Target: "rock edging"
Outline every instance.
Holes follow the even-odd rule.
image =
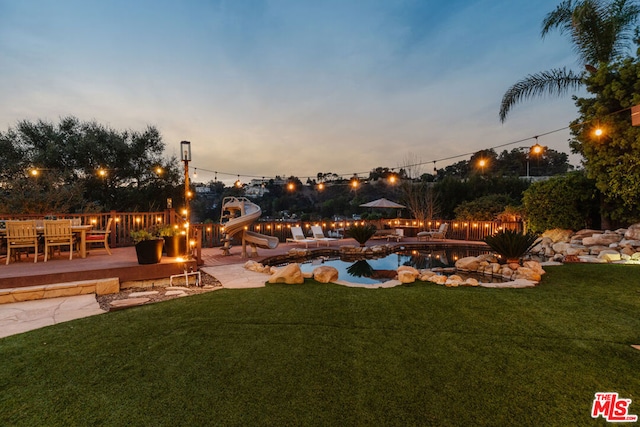
[[[556,229],[545,231],[539,243],[532,248],[531,253],[553,261],[562,262],[616,263],[640,262],[640,222],[627,228],[601,231],[589,229],[585,229],[575,232],[570,230]]]

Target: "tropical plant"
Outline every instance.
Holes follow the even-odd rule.
[[[533,246],[536,242],[538,238],[537,235],[530,233],[524,233],[513,230],[502,230],[493,235],[485,237],[484,241],[489,245],[491,249],[499,255],[505,261],[510,261],[522,258]]]
[[[374,235],[377,229],[373,224],[365,224],[363,225],[354,225],[349,228],[345,231],[346,236],[353,238],[359,243],[361,247],[364,247],[366,242]]]
[[[581,63],[589,74],[594,73],[601,64],[607,64],[623,55],[633,38],[633,32],[640,8],[635,0],[582,0],[578,1],[564,0],[554,10],[545,16],[541,34],[543,38],[553,29],[558,29],[560,33],[568,35]],[[510,87],[503,96],[499,113],[500,121],[504,122],[510,109],[517,103],[525,99],[546,94],[553,96],[563,96],[571,90],[576,90],[584,85],[587,74],[583,72],[578,73],[562,68],[531,74]]]

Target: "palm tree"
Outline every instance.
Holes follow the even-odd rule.
[[[633,39],[635,25],[640,9],[637,0],[565,0],[544,18],[541,34],[543,38],[553,29],[558,29],[560,33],[569,35],[580,62],[588,73],[594,73],[600,63],[608,63],[620,57],[627,51],[629,44]],[[577,89],[584,84],[585,72],[578,73],[562,68],[530,74],[510,87],[503,96],[499,115],[500,121],[504,122],[509,111],[517,103],[525,99],[546,94],[554,96],[562,96],[571,90]]]

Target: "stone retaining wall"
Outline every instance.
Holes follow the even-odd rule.
[[[120,288],[119,278],[109,278],[84,281],[79,281],[55,284],[6,289],[0,289],[0,304],[28,301],[48,298],[52,298],[90,294],[104,295],[119,292]]]
[[[542,257],[546,259],[561,262],[589,262],[596,263],[619,262],[640,262],[640,224],[635,224],[625,229],[600,231],[598,230],[584,229],[577,232],[559,229],[549,230],[542,235],[542,240],[532,249],[531,253]]]

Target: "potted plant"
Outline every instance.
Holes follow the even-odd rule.
[[[519,263],[520,259],[534,246],[538,238],[536,235],[529,233],[524,233],[512,230],[502,230],[495,234],[484,238],[485,243],[487,243],[493,251],[500,255],[502,259],[509,263]]]
[[[364,247],[366,243],[375,233],[377,229],[374,225],[370,224],[366,224],[364,225],[355,225],[346,230],[346,236],[353,238],[359,243],[361,247]]]
[[[160,262],[162,255],[162,250],[164,243],[164,239],[157,236],[157,234],[145,229],[141,230],[133,231],[129,232],[135,244],[137,259],[139,264],[156,264]]]
[[[169,225],[165,225],[158,230],[158,235],[164,239],[164,251],[168,257],[173,257],[184,256],[187,251],[187,242],[186,235],[176,224],[175,226]]]

